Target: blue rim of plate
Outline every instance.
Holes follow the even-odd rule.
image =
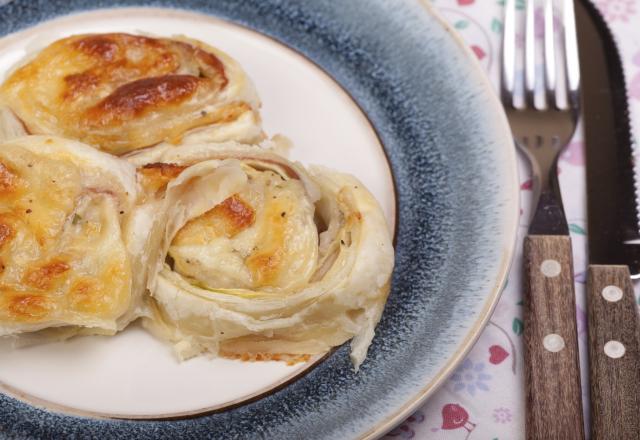
[[[487,80],[469,49],[432,8],[421,0],[390,2],[383,0],[352,0],[343,4],[327,0],[284,1],[280,0],[182,0],[157,0],[146,2],[131,0],[15,0],[0,7],[0,37],[65,14],[105,8],[138,6],[180,9],[209,14],[275,38],[315,62],[348,91],[372,122],[385,148],[396,182],[398,213],[396,263],[391,294],[368,357],[357,374],[348,360],[348,345],[338,349],[304,377],[266,397],[226,411],[194,418],[166,421],[139,421],[85,418],[46,411],[0,394],[0,435],[15,438],[95,437],[128,439],[153,438],[373,438],[391,429],[441,386],[478,337],[496,303],[505,283],[515,242],[518,215],[518,199],[515,152],[504,113]]]

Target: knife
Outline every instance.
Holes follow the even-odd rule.
[[[581,64],[584,135],[586,148],[589,263],[587,289],[589,338],[591,413],[591,431],[593,440],[610,439],[640,439],[640,323],[631,278],[640,276],[640,243],[640,231],[634,172],[631,134],[625,81],[620,57],[611,32],[601,15],[590,1],[583,0],[576,10],[577,30]]]

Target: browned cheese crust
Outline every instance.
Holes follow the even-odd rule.
[[[178,142],[186,131],[207,125],[232,122],[248,111],[252,111],[250,103],[224,96],[230,82],[225,55],[211,53],[215,50],[192,40],[184,41],[116,33],[107,34],[79,35],[59,40],[44,49],[31,61],[14,72],[0,88],[0,97],[25,125],[28,131],[35,134],[55,134],[87,143],[114,154],[121,154],[164,141]]]

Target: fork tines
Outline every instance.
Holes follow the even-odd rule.
[[[517,21],[522,16],[516,12],[516,0],[506,0],[503,33],[503,49],[500,92],[504,107],[545,109],[554,108],[561,110],[574,109],[578,108],[578,93],[580,80],[573,0],[526,0],[524,15],[524,45],[522,45],[522,35],[516,32]],[[557,2],[562,4],[561,10],[556,10]],[[562,19],[556,21],[556,15],[561,15]],[[559,59],[565,62],[555,62]],[[542,95],[536,100],[538,94]]]

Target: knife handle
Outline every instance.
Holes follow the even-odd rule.
[[[584,439],[584,432],[576,319],[571,242],[570,237],[562,235],[528,235],[524,242],[525,282],[524,311],[524,350],[526,409],[526,439],[531,440],[559,440]]]
[[[640,440],[640,332],[640,322],[629,270],[627,266],[593,265],[589,267],[587,284],[589,339],[592,440],[616,439],[621,440]]]

